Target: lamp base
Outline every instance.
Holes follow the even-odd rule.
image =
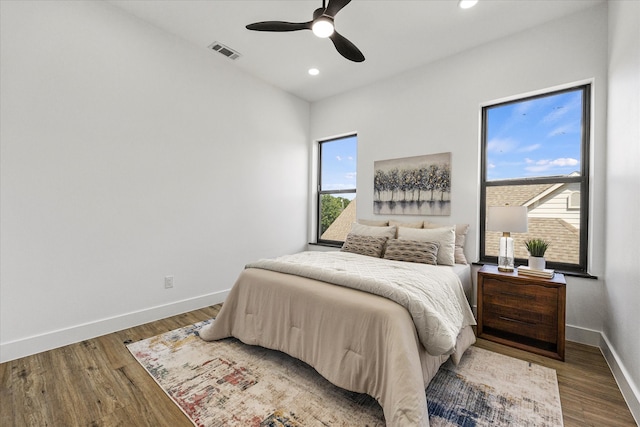
[[[514,270],[514,268],[512,267],[508,267],[498,266],[498,270],[504,272],[513,272]]]
[[[514,261],[514,243],[513,239],[507,234],[509,233],[505,233],[500,239],[499,246],[498,267],[499,271],[508,272],[513,272],[515,266]]]

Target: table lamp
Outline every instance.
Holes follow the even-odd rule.
[[[514,245],[513,238],[509,237],[511,232],[524,233],[528,231],[528,209],[524,206],[504,206],[498,207],[490,206],[487,210],[487,231],[499,231],[503,233],[499,243],[498,269],[501,271],[509,272],[514,270]]]

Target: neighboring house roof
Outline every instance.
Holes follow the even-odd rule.
[[[533,197],[521,204],[528,207],[535,204],[535,202],[541,201],[547,196],[553,194],[557,190],[567,185],[566,183],[560,183],[554,184],[546,185],[547,188],[541,191]],[[567,176],[577,176],[580,174],[577,172],[573,172]],[[544,187],[545,185],[540,185],[540,187]]]
[[[529,257],[523,241],[534,238],[542,238],[551,243],[544,257],[559,262],[573,263],[576,264],[579,262],[578,256],[579,252],[579,230],[574,227],[563,220],[558,218],[529,218],[529,227],[527,233],[512,233],[511,236],[514,240],[515,257],[525,259]],[[503,233],[486,231],[485,248],[486,255],[498,255],[499,239]]]
[[[487,187],[486,206],[504,206],[508,204],[512,206],[522,206],[526,203],[555,186],[555,184],[537,184],[533,185],[520,185],[491,187]]]
[[[559,262],[578,264],[580,237],[578,228],[561,218],[550,218],[530,216],[528,220],[528,233],[512,233],[516,258],[527,259],[528,255],[523,241],[535,238],[541,238],[551,243],[544,257]],[[507,203],[512,206],[526,206],[530,209],[547,199],[553,197],[568,184],[537,184],[535,185],[522,185],[491,187],[487,187],[487,206],[503,206]],[[498,246],[501,233],[486,231],[485,252],[488,255],[498,255]]]
[[[354,198],[321,236],[321,239],[325,240],[344,241],[347,235],[351,229],[352,223],[356,222],[356,199]]]

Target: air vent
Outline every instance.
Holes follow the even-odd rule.
[[[238,59],[241,55],[241,54],[225,45],[217,42],[215,42],[208,46],[208,47],[213,50],[233,60],[234,60]]]

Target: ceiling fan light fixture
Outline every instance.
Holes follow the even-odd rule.
[[[461,9],[468,9],[476,5],[478,1],[479,0],[459,0],[458,5]]]
[[[312,30],[315,35],[320,38],[325,38],[329,37],[334,33],[334,29],[333,20],[329,17],[325,16],[321,16],[315,20],[312,26]]]
[[[313,33],[320,38],[329,38],[340,55],[349,60],[355,62],[363,62],[365,58],[361,51],[349,40],[334,30],[334,18],[339,11],[352,1],[349,0],[322,0],[322,7],[315,9],[313,13],[313,17],[311,21],[303,22],[265,21],[250,24],[245,26],[249,30],[255,31],[276,32],[287,32],[303,30],[312,30]]]

